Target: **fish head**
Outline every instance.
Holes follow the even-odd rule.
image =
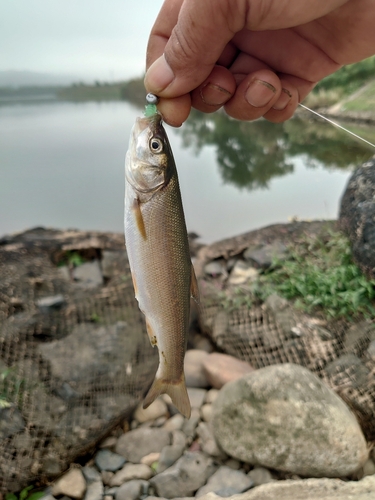
[[[152,193],[160,189],[168,183],[170,178],[169,159],[172,155],[166,133],[162,125],[162,119],[160,114],[156,114],[149,117],[143,117],[137,118],[132,130],[126,161],[125,171],[127,180],[138,193]]]

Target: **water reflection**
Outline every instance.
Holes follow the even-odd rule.
[[[197,155],[205,145],[215,146],[217,164],[223,181],[248,190],[269,187],[270,180],[275,177],[281,177],[294,171],[292,158],[304,155],[307,167],[323,166],[329,169],[347,169],[368,159],[372,154],[367,146],[349,139],[349,146],[345,142],[344,132],[316,121],[307,121],[296,118],[283,124],[273,124],[265,120],[253,122],[241,122],[230,119],[223,113],[217,113],[207,116],[193,109],[188,120],[178,132],[182,138],[183,146],[192,148]]]

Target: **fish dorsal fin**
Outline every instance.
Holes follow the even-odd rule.
[[[200,303],[200,297],[198,284],[193,265],[191,263],[191,279],[190,290],[191,296],[199,306]]]

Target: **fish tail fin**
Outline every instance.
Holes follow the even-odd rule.
[[[190,418],[191,412],[191,407],[186,387],[184,374],[183,373],[179,381],[168,382],[156,375],[155,379],[151,387],[144,400],[143,408],[147,408],[158,396],[165,393],[170,396],[174,405],[186,418]]]

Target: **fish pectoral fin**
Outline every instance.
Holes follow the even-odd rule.
[[[135,218],[137,227],[143,239],[147,239],[146,231],[142,213],[140,206],[140,202],[138,198],[135,198],[133,202],[132,208]]]
[[[200,303],[200,297],[198,284],[193,265],[191,265],[191,277],[190,290],[191,296],[199,306]]]
[[[144,400],[143,407],[145,409],[160,395],[165,393],[170,396],[174,405],[186,418],[190,418],[191,412],[191,407],[186,387],[184,374],[182,372],[181,378],[177,381],[168,381],[158,377],[158,373],[157,373],[154,381]]]

